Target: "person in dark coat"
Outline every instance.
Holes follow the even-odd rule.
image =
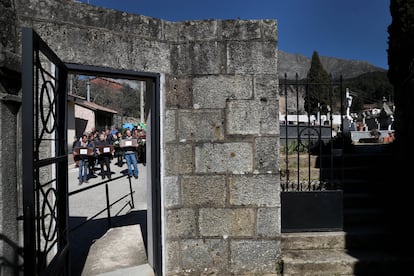
[[[113,142],[114,150],[115,150],[114,154],[117,159],[117,161],[115,164],[120,167],[124,166],[123,165],[123,151],[121,147],[120,148],[120,144],[122,137],[122,133],[120,132],[114,132],[113,137]]]
[[[81,138],[80,140],[73,144],[73,148],[72,150],[74,158],[74,160],[78,162],[79,172],[79,184],[80,186],[83,182],[87,183],[89,178],[88,179],[89,173],[88,171],[90,155],[89,154],[93,153],[93,146],[88,140],[88,136],[84,134]]]
[[[101,171],[101,176],[104,180],[106,176],[109,179],[111,179],[111,175],[112,173],[110,167],[110,160],[112,156],[112,148],[110,144],[106,138],[104,133],[100,133],[98,141],[95,144],[98,162],[99,162]],[[104,168],[105,166],[106,170]]]

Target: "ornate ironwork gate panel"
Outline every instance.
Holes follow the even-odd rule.
[[[22,52],[23,68],[22,72],[23,88],[22,119],[23,147],[23,191],[24,225],[24,275],[69,275],[68,256],[68,229],[67,176],[68,165],[67,152],[67,96],[66,92],[67,74],[66,67],[46,44],[32,29],[24,28],[22,32]]]
[[[343,108],[342,77],[338,82],[318,83],[310,83],[308,79],[299,80],[297,74],[295,80],[287,80],[286,74],[284,79],[281,83],[280,93],[284,101],[280,130],[280,174],[282,213],[282,232],[321,231],[336,231],[342,229],[342,191],[340,186],[342,168],[341,159],[335,156],[343,147],[341,136],[343,132]]]

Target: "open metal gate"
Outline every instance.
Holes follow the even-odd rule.
[[[151,213],[149,223],[152,227],[149,239],[151,243],[148,254],[149,261],[155,271],[156,275],[162,275],[161,205],[160,173],[160,75],[156,73],[140,72],[66,63],[63,63],[41,38],[30,28],[23,28],[22,33],[22,130],[23,142],[22,147],[23,195],[24,265],[24,275],[70,275],[69,255],[68,198],[68,164],[67,141],[67,81],[69,73],[79,73],[87,75],[97,75],[115,78],[133,79],[146,81],[148,94],[146,110],[148,123],[147,136],[147,150],[147,168],[150,178],[151,195],[150,199]]]
[[[22,148],[24,236],[24,275],[69,275],[68,257],[68,226],[67,177],[68,164],[67,151],[67,96],[66,92],[67,74],[66,67],[47,45],[32,29],[24,28],[22,32],[22,121],[23,144]]]

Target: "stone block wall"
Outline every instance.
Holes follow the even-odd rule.
[[[0,109],[0,219],[0,275],[18,275],[19,265],[22,261],[19,249],[19,227],[22,224],[17,221],[19,213],[19,206],[18,201],[21,201],[19,186],[19,166],[21,163],[21,156],[18,150],[21,145],[21,134],[20,130],[21,126],[19,119],[19,111],[21,103],[19,92],[21,87],[20,70],[20,62],[17,50],[16,22],[16,15],[11,0],[0,1]]]
[[[277,56],[277,25],[275,20],[216,20],[172,22],[100,8],[64,0],[14,0],[17,18],[17,31],[22,26],[31,26],[43,38],[64,62],[156,73],[162,74],[161,98],[161,121],[162,145],[155,145],[162,149],[161,173],[163,239],[164,275],[196,275],[214,273],[218,275],[261,275],[276,274],[278,258],[280,251],[280,211],[278,163],[279,147]],[[16,41],[19,46],[20,37],[18,33]]]
[[[194,275],[214,273],[220,275],[245,274],[249,275],[276,274],[279,253],[280,219],[280,207],[278,165],[279,124],[278,118],[277,41],[275,20],[241,21],[237,20],[169,23],[171,29],[175,26],[179,31],[171,48],[171,73],[166,74],[165,111],[163,132],[164,152],[164,167],[165,223],[167,254],[166,270],[170,275]]]

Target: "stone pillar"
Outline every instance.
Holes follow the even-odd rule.
[[[166,76],[164,129],[165,159],[163,186],[165,199],[166,271],[167,275],[185,274],[214,273],[218,275],[260,273],[276,273],[279,253],[280,217],[280,207],[278,165],[279,142],[277,56],[276,21],[248,21],[232,20],[176,23],[170,25],[179,30],[179,41],[172,45],[172,73]]]
[[[2,15],[0,21],[0,122],[0,223],[0,258],[2,259],[0,269],[0,275],[14,275],[18,270],[17,266],[23,262],[18,254],[18,247],[22,245],[19,239],[19,226],[17,218],[19,214],[19,190],[18,167],[20,156],[19,145],[21,141],[21,136],[18,130],[18,119],[21,101],[19,93],[21,88],[20,69],[20,56],[17,54],[18,50],[16,31],[16,15],[10,0],[0,1],[0,12]]]
[[[52,0],[38,1],[15,0],[18,11],[19,26],[32,26],[64,62],[156,73],[161,74],[161,115],[162,138],[161,145],[153,145],[161,149],[162,230],[164,275],[192,275],[214,273],[218,275],[245,274],[276,274],[280,249],[280,198],[278,168],[279,144],[277,50],[277,25],[275,20],[217,20],[172,22],[90,6],[82,3]]]

